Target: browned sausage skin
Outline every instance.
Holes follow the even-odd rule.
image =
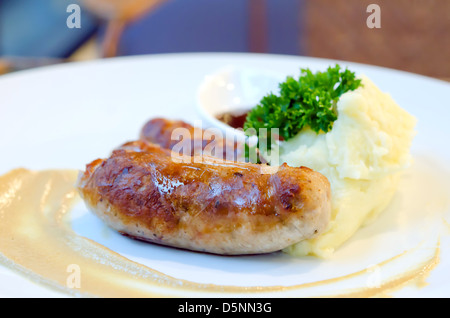
[[[328,180],[322,175],[305,167],[293,168],[283,164],[274,174],[261,174],[260,165],[248,163],[224,162],[218,163],[215,158],[203,157],[201,164],[189,160],[173,160],[172,151],[147,142],[135,141],[115,150],[108,159],[93,161],[80,176],[78,187],[81,196],[91,210],[113,228],[122,233],[142,240],[191,250],[230,255],[274,252],[305,239],[315,236],[326,227],[330,214],[330,188]]]
[[[155,144],[167,149],[172,149],[175,144],[179,142],[178,140],[172,138],[172,134],[175,129],[180,128],[186,128],[194,137],[195,128],[191,125],[183,121],[177,120],[170,120],[162,118],[155,118],[150,120],[145,124],[141,130],[140,135],[140,139],[147,142]],[[206,145],[207,141],[203,141],[202,148]],[[195,149],[196,148],[192,147],[192,156],[195,152]]]
[[[150,143],[159,145],[163,148],[174,150],[179,146],[185,147],[188,151],[183,154],[192,156],[204,154],[207,149],[207,155],[230,161],[245,162],[245,151],[244,144],[233,139],[229,140],[223,136],[219,130],[211,131],[205,130],[180,120],[171,120],[163,118],[155,118],[148,121],[141,130],[140,135],[140,139]],[[184,139],[179,134],[180,132],[184,132]],[[214,152],[210,151],[212,148],[216,148]]]

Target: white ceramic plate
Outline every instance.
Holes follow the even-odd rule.
[[[18,166],[33,169],[60,168],[81,169],[94,158],[107,156],[114,147],[126,141],[135,139],[142,125],[150,118],[160,116],[194,122],[201,118],[197,108],[197,90],[205,77],[227,66],[242,70],[256,70],[282,76],[297,74],[301,66],[320,71],[336,63],[366,75],[385,92],[389,92],[400,105],[418,118],[417,134],[412,150],[416,163],[404,176],[399,190],[392,203],[375,223],[362,229],[349,241],[340,248],[330,260],[319,260],[311,257],[295,258],[279,253],[269,255],[242,257],[223,257],[176,250],[130,240],[111,231],[105,236],[105,226],[81,205],[77,206],[73,227],[79,234],[95,240],[131,259],[175,277],[196,282],[244,286],[289,286],[326,280],[363,271],[365,275],[292,291],[288,294],[280,293],[270,296],[312,296],[344,293],[350,289],[382,283],[425,262],[439,249],[439,262],[426,278],[427,285],[419,287],[409,285],[391,293],[396,297],[450,297],[450,258],[449,219],[450,174],[445,164],[449,163],[450,111],[449,104],[450,84],[423,76],[372,66],[329,60],[277,55],[204,53],[200,54],[178,54],[132,57],[56,66],[15,73],[0,77],[0,175]],[[23,278],[5,267],[0,267],[0,297],[62,297],[66,296]],[[393,258],[386,267],[379,265]]]

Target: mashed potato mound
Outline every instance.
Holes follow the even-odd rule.
[[[362,76],[362,87],[342,95],[336,105],[338,116],[330,132],[318,134],[306,128],[296,136],[280,145],[280,160],[292,166],[307,166],[325,175],[330,181],[332,193],[332,214],[328,228],[318,237],[300,242],[285,249],[287,253],[298,256],[311,255],[327,258],[361,227],[374,219],[388,205],[396,191],[401,172],[411,164],[410,148],[415,132],[416,119],[396,104],[390,95],[380,91],[371,80]]]

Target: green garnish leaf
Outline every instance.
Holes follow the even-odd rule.
[[[346,92],[354,90],[362,85],[360,79],[356,79],[355,74],[347,69],[343,70],[337,65],[334,67],[330,67],[324,72],[319,72],[313,73],[308,69],[301,69],[301,73],[298,79],[288,76],[285,81],[279,84],[279,94],[270,93],[263,98],[247,115],[244,125],[244,131],[253,128],[259,138],[264,137],[259,135],[260,128],[266,128],[268,132],[272,128],[279,128],[279,138],[283,140],[288,140],[300,132],[304,127],[308,126],[317,133],[330,131],[334,122],[337,118],[337,114],[335,108],[339,97]],[[273,142],[270,138],[270,132],[266,141],[269,148]]]

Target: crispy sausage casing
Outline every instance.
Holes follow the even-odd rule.
[[[213,156],[217,158],[226,160],[244,162],[245,150],[243,143],[236,141],[231,138],[225,138],[219,129],[207,131],[180,120],[171,120],[163,118],[155,118],[148,121],[143,127],[140,133],[140,139],[146,142],[159,145],[163,148],[173,150],[177,145],[184,147],[185,154],[191,156],[204,154],[206,150],[215,148],[216,151],[212,151],[208,155]],[[183,136],[179,135],[181,132],[185,132]]]
[[[297,242],[314,236],[326,227],[330,214],[330,188],[328,180],[322,175],[306,167],[292,168],[284,164],[273,174],[262,174],[260,165],[248,163],[220,162],[216,158],[203,157],[202,162],[196,163],[193,157],[173,160],[171,151],[152,144],[137,141],[125,145],[112,153],[111,157],[93,161],[80,176],[78,183],[79,192],[89,208],[110,226],[123,234],[142,240],[180,248],[219,254],[251,254],[277,251]]]

